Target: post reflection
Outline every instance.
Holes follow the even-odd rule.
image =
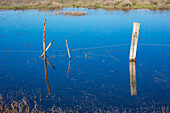
[[[136,95],[137,95],[136,81],[136,69],[135,62],[129,62],[129,66],[130,76],[130,85],[131,89],[130,87],[131,91],[131,96]]]
[[[50,96],[50,91],[48,79],[47,68],[47,60],[45,58],[44,62],[45,68],[45,74],[47,86],[47,88],[49,96]]]
[[[54,70],[55,68],[51,63],[47,61],[47,58],[46,61]],[[43,55],[42,58],[44,59]]]
[[[69,60],[68,68],[67,73],[67,78],[69,78],[69,74],[70,64],[71,60]]]

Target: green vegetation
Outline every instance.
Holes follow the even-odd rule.
[[[157,9],[157,5],[133,5],[132,7],[136,8],[137,9],[142,9],[140,8],[145,9]]]
[[[136,5],[136,2],[134,1],[132,1],[132,5]]]
[[[21,9],[39,9],[43,8],[48,9],[53,9],[67,7],[74,7],[78,8],[80,7],[96,9],[100,8],[109,9],[146,9],[165,9],[169,10],[170,8],[170,1],[168,0],[131,0],[38,0],[40,1],[34,0],[1,0],[0,3],[0,9],[12,9],[16,10]]]

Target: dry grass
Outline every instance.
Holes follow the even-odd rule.
[[[158,9],[166,9],[166,4],[169,4],[170,0],[164,0],[166,1],[161,0],[161,2],[158,2],[157,6],[158,4]]]
[[[128,1],[124,1],[119,4],[123,7],[131,7],[132,6],[132,2],[127,0]]]
[[[104,6],[113,6],[118,5],[118,1],[106,1],[102,3]]]
[[[126,8],[128,7],[132,9],[137,8],[147,8],[151,9],[156,8],[156,9],[161,8],[166,9],[170,9],[170,0],[0,0],[0,8],[11,9],[25,9],[42,8],[48,8],[46,9],[54,8],[71,7],[83,7],[96,9],[97,8],[113,8],[113,9],[118,7],[121,8]]]
[[[75,11],[69,11],[61,12],[63,11],[58,11],[53,14],[55,15],[63,15],[67,16],[65,15],[76,16],[82,16],[87,14],[87,12],[85,12],[79,11],[81,12]]]
[[[31,110],[28,104],[28,100],[25,98],[24,98],[20,101],[12,101],[10,104],[6,104],[3,99],[1,95],[0,96],[0,113],[45,113],[45,111],[38,107],[36,101],[34,101],[34,106]],[[55,109],[54,107],[48,111],[49,113],[49,111],[54,113],[54,112],[58,113],[62,113],[65,112],[61,109],[59,108]]]
[[[20,113],[24,112],[29,113],[30,111],[29,107],[27,103],[27,101],[24,97],[22,100],[23,101],[17,101],[19,102],[15,101],[12,102],[8,105],[6,104],[3,99],[1,95],[0,96],[0,112],[3,113]],[[34,109],[32,109],[32,111],[36,111],[37,110],[36,105]]]
[[[144,106],[140,106],[140,108],[136,108],[132,109],[133,108],[114,107],[105,105],[104,104],[102,108],[95,106],[94,100],[95,101],[94,97],[93,96],[94,101],[90,100],[89,101],[87,97],[86,100],[82,104],[74,106],[72,110],[72,108],[69,108],[63,109],[54,105],[52,107],[45,110],[42,109],[36,101],[34,101],[34,105],[32,107],[29,103],[29,99],[28,101],[25,97],[23,99],[16,101],[12,100],[11,102],[7,102],[4,100],[3,99],[1,95],[0,96],[0,113],[72,113],[85,112],[103,113],[114,113],[125,112],[123,113],[132,112],[140,112],[142,111],[144,113],[144,112],[157,113],[169,113],[169,106],[165,107],[166,106],[156,107],[155,107],[154,103],[153,105],[148,107]],[[81,106],[82,105],[84,106]]]

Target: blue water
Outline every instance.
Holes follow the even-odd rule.
[[[132,10],[126,12],[118,10],[114,11],[108,11],[101,9],[96,10],[92,9],[77,8],[64,8],[63,11],[86,11],[88,14],[84,16],[66,16],[62,15],[56,16],[53,11],[26,10],[22,11],[18,10],[0,11],[0,92],[4,97],[9,96],[16,100],[26,97],[32,106],[34,105],[34,100],[37,101],[39,106],[46,110],[54,105],[63,109],[76,109],[81,112],[88,111],[93,112],[97,109],[108,109],[110,105],[114,108],[131,108],[135,110],[142,107],[140,106],[152,108],[151,106],[159,107],[164,106],[166,107],[170,105],[170,20],[170,11]],[[135,66],[136,76],[136,95],[131,95],[130,78],[129,53],[133,26],[133,22],[140,22],[140,28],[137,53]],[[51,96],[48,95],[47,87],[44,68],[44,61],[40,56],[43,50],[43,26],[44,18],[47,18],[46,45],[48,45],[53,39],[54,42],[47,52],[47,59],[56,69],[51,68],[47,63],[49,85]],[[70,63],[69,74],[67,78],[67,73],[69,64],[69,60],[65,44],[65,38],[67,39],[72,59]],[[117,46],[110,47],[110,46],[115,45]],[[40,97],[42,100],[40,103]]]

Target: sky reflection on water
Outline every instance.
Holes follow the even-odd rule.
[[[153,44],[170,45],[170,11],[165,11],[161,12],[157,11],[143,10],[132,10],[127,12],[119,11],[108,11],[102,10],[66,8],[62,10],[77,10],[86,11],[88,14],[84,16],[76,17],[59,15],[61,16],[54,16],[52,11],[48,11],[48,13],[44,13],[44,11],[33,10],[17,11],[0,11],[0,49],[0,93],[4,95],[12,95],[14,99],[18,99],[25,95],[29,99],[38,101],[42,100],[41,105],[46,109],[54,104],[62,108],[74,107],[78,105],[83,106],[83,110],[91,110],[94,105],[98,107],[109,106],[129,108],[134,108],[142,106],[150,106],[154,104],[157,106],[169,106],[170,102],[170,64],[169,60],[170,56],[170,46],[161,46],[141,45],[144,44]],[[133,23],[135,21],[140,22],[139,43],[137,53],[136,63],[129,63],[129,54],[132,31]],[[40,56],[42,53],[43,21],[45,17],[47,20],[47,30],[46,34],[47,44],[50,43],[54,38],[54,42],[47,52],[47,59],[56,69],[51,68],[50,65],[46,64],[48,68],[48,75],[44,73],[44,61]],[[72,60],[69,61],[65,44],[65,37],[68,41]],[[123,43],[123,45],[105,48],[85,49],[76,50],[76,48],[88,48],[114,45],[118,45]]]

